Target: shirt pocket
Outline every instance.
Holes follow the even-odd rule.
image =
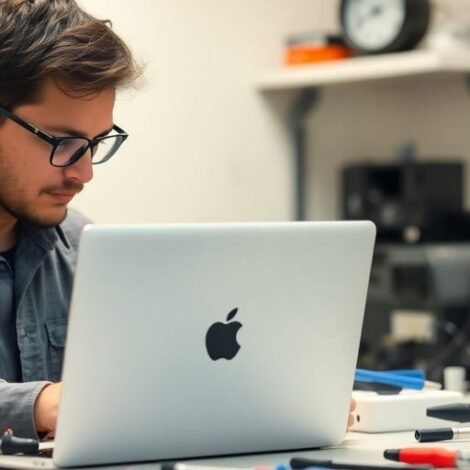
[[[62,370],[66,336],[67,328],[67,322],[64,320],[55,320],[47,320],[45,322],[48,340],[48,356],[49,367],[51,374],[51,381],[59,381],[62,374]]]

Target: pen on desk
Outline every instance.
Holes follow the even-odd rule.
[[[466,439],[470,438],[470,427],[447,427],[445,428],[423,429],[419,429],[415,431],[415,439],[419,442],[434,442],[446,440]]]
[[[317,468],[331,469],[346,470],[389,470],[395,468],[403,468],[402,466],[398,467],[398,466],[393,467],[389,465],[379,465],[351,463],[335,462],[328,460],[321,460],[299,457],[295,457],[290,460],[291,469],[298,470],[305,469],[314,467]],[[431,466],[428,467],[421,465],[419,466],[407,466],[405,470],[424,470],[431,469]]]
[[[424,380],[426,379],[425,375],[425,371],[422,369],[395,369],[391,370],[387,370],[386,372],[388,373],[397,374],[399,375],[411,377]]]
[[[439,448],[418,447],[416,448],[389,449],[384,451],[384,456],[386,459],[410,464],[426,464],[441,468],[470,468],[470,451],[462,451]]]
[[[441,419],[446,420],[458,422],[470,422],[470,403],[453,403],[453,404],[433,406],[434,407],[428,407],[426,411],[426,415],[432,417]]]
[[[420,378],[405,375],[400,373],[396,373],[380,371],[373,371],[362,369],[356,369],[354,378],[356,381],[384,383],[410,389],[420,390],[425,389],[441,389],[441,384],[424,380]]]

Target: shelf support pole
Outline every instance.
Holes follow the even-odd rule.
[[[307,154],[306,137],[306,132],[304,126],[304,122],[305,118],[317,101],[319,93],[317,87],[309,87],[302,90],[293,103],[289,116],[288,128],[291,141],[294,171],[294,178],[293,182],[294,194],[294,220],[305,220],[306,216],[306,158]]]
[[[465,84],[468,92],[470,93],[470,73],[465,73],[464,76]]]

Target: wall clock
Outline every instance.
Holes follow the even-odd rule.
[[[424,36],[429,26],[431,17],[431,6],[429,0],[342,0],[340,4],[340,21],[345,41],[356,51],[363,54],[372,54],[403,51],[413,49]]]

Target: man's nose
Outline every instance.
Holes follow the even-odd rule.
[[[93,178],[93,174],[92,159],[91,151],[88,150],[81,158],[70,166],[64,167],[64,174],[67,179],[71,179],[76,180],[84,184],[89,182]]]

